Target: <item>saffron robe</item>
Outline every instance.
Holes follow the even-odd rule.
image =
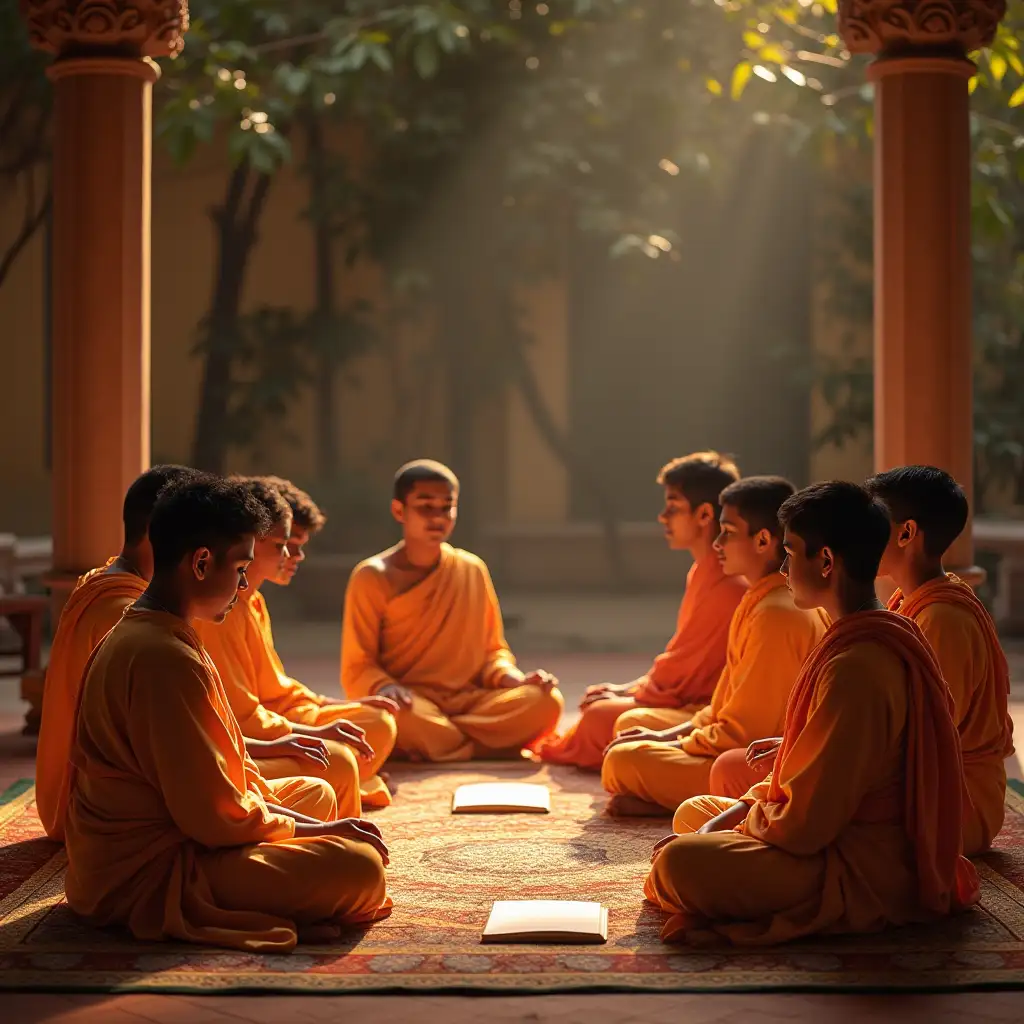
[[[391,804],[391,794],[377,773],[394,749],[397,733],[395,717],[388,711],[352,702],[330,704],[324,695],[315,692],[287,675],[274,643],[269,610],[261,593],[256,590],[248,600],[248,608],[255,621],[263,641],[264,650],[274,674],[260,691],[261,701],[267,709],[286,718],[289,722],[315,727],[343,720],[361,727],[376,756],[369,762],[359,761],[362,803],[366,806],[381,807]],[[266,663],[260,658],[261,667]]]
[[[782,573],[773,573],[752,585],[740,602],[731,622],[725,665],[709,704],[692,715],[693,731],[678,741],[666,742],[643,740],[614,746],[603,759],[602,780],[605,789],[613,795],[631,795],[674,811],[684,800],[709,792],[710,773],[716,758],[726,751],[745,747],[755,739],[779,733],[784,723],[787,701],[804,662],[827,628],[825,616],[818,610],[806,611],[796,608]],[[628,713],[617,723],[617,733],[627,726],[634,713]]]
[[[267,810],[274,791],[262,780],[248,755],[216,670],[192,627],[167,613],[130,609],[95,652],[85,673],[79,709],[66,833],[68,865],[65,887],[70,908],[96,925],[123,924],[140,940],[174,939],[253,951],[291,951],[301,926],[375,920],[391,912],[382,859],[370,844],[335,837],[295,838],[295,821]]]
[[[1003,825],[1006,782],[1005,759],[1013,753],[1013,724],[1008,711],[1009,669],[991,616],[969,585],[950,573],[946,578],[929,581],[905,598],[897,589],[888,606],[915,621],[933,649],[953,699],[953,716],[959,732],[970,805],[964,818],[964,853],[971,857],[988,849]]]
[[[300,692],[277,667],[268,647],[266,632],[252,606],[254,601],[263,602],[257,591],[240,591],[238,600],[222,623],[196,622],[194,627],[222,680],[229,703],[244,737],[259,740],[276,740],[294,733],[287,712],[297,707],[307,709]],[[378,721],[381,727],[374,731],[383,742],[383,751],[374,746],[375,755],[372,761],[363,761],[346,742],[324,739],[330,761],[325,768],[311,761],[285,757],[255,757],[257,767],[264,778],[273,779],[300,774],[325,778],[335,790],[340,817],[359,817],[363,801],[369,806],[384,806],[390,803],[390,794],[376,772],[393,747],[393,720],[387,712],[366,708],[367,718]],[[338,718],[348,718],[345,706],[339,706],[337,715],[326,715],[319,725]]]
[[[654,861],[644,889],[646,897],[671,915],[661,934],[665,941],[683,939],[692,929],[710,929],[737,944],[771,944],[821,932],[871,932],[889,925],[930,921],[975,903],[980,889],[974,867],[962,856],[961,817],[967,794],[950,696],[936,661],[921,632],[910,620],[884,610],[850,614],[833,625],[806,663],[791,695],[775,772],[743,798],[750,806],[746,819],[737,829],[701,835],[683,834],[666,845]],[[684,833],[695,828],[735,802],[700,796],[679,807],[673,824]]]
[[[716,758],[711,768],[708,793],[717,796],[738,799],[745,795],[753,786],[765,780],[771,771],[771,766],[766,761],[752,767],[747,764],[745,747],[723,752]]]
[[[110,559],[105,565],[81,576],[64,606],[53,641],[45,678],[42,714],[36,757],[36,807],[48,838],[63,841],[70,779],[70,755],[74,737],[74,722],[84,670],[96,646],[121,618],[124,612],[146,590],[147,582],[133,573],[107,571],[115,559]]]
[[[502,680],[517,665],[505,639],[499,603],[485,563],[474,554],[443,544],[439,564],[426,577],[403,589],[388,570],[393,548],[355,566],[345,596],[342,637],[341,684],[348,697],[367,696],[394,682],[410,689],[413,705],[398,712],[397,749],[413,759],[446,762],[515,751],[532,744],[555,728],[563,707],[560,693],[531,685],[502,688]]]
[[[629,727],[665,728],[691,720],[692,714],[708,703],[724,667],[730,622],[748,586],[742,578],[725,576],[717,557],[709,556],[695,563],[688,572],[686,589],[680,607],[674,636],[630,695],[612,697],[590,704],[565,734],[545,742],[538,751],[544,760],[599,771],[605,748],[617,732]],[[629,720],[621,719],[629,711]]]

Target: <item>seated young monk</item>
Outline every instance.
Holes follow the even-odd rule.
[[[607,810],[614,815],[662,815],[673,812],[684,800],[709,792],[709,777],[716,758],[730,749],[744,750],[753,739],[781,731],[788,699],[803,663],[828,626],[821,611],[797,609],[780,569],[784,556],[778,509],[796,490],[788,480],[771,476],[743,478],[724,489],[719,498],[721,531],[714,546],[726,576],[742,576],[751,584],[735,613],[729,630],[726,663],[709,704],[695,713],[688,722],[662,730],[634,728],[620,732],[608,747],[602,767],[602,783],[611,796]]]
[[[657,481],[664,489],[665,506],[659,517],[670,550],[687,550],[695,560],[688,574],[674,636],[644,677],[625,684],[601,684],[589,687],[581,703],[582,717],[563,735],[546,741],[538,751],[544,760],[595,771],[600,770],[605,749],[616,733],[635,727],[662,729],[688,723],[695,712],[708,703],[725,664],[729,624],[748,586],[742,578],[726,576],[712,545],[719,531],[718,495],[740,477],[735,463],[715,452],[700,452],[675,460],[662,468]]]
[[[68,865],[65,888],[70,908],[98,926],[124,925],[140,940],[182,940],[255,952],[292,950],[301,931],[305,939],[337,936],[342,924],[373,921],[391,912],[384,877],[389,854],[375,825],[355,819],[319,821],[277,805],[275,787],[261,778],[248,756],[216,670],[189,622],[223,619],[236,599],[254,552],[254,539],[270,527],[266,513],[242,485],[205,476],[171,487],[157,502],[149,527],[154,569],[149,586],[95,651],[85,672],[78,715],[66,833]],[[322,790],[320,779],[300,784]]]
[[[336,698],[313,692],[296,680],[288,677],[274,646],[269,611],[263,598],[257,593],[250,605],[264,636],[268,653],[284,686],[287,699],[281,704],[269,701],[268,706],[293,722],[315,726],[340,717],[362,728],[379,758],[390,753],[394,748],[397,730],[394,715],[398,705],[388,697],[372,696],[352,699]],[[326,525],[327,517],[309,495],[291,482],[278,477],[263,477],[263,481],[278,491],[292,509],[292,524],[285,557],[278,573],[268,581],[281,586],[289,586],[305,557],[305,546]]]
[[[281,687],[279,694],[275,689],[260,690],[261,701],[266,708],[288,719],[294,726],[318,728],[344,719],[360,728],[375,754],[371,759],[360,763],[362,801],[365,806],[382,807],[391,803],[388,778],[378,770],[394,749],[397,732],[395,717],[398,707],[390,698],[377,695],[354,699],[332,697],[314,692],[300,682],[288,676],[274,645],[269,609],[261,593],[251,586],[253,594],[249,607],[261,632],[266,650]],[[291,482],[278,477],[260,477],[257,484],[271,487],[288,503],[292,514],[291,528],[284,559],[275,575],[268,577],[269,582],[284,586],[289,586],[305,556],[305,545],[326,525],[327,517],[309,495]]]
[[[556,727],[563,706],[556,679],[547,671],[521,672],[505,640],[500,607],[485,563],[475,555],[447,544],[457,519],[458,480],[447,467],[429,460],[419,460],[401,467],[395,477],[391,512],[402,528],[402,542],[355,566],[345,596],[342,637],[341,680],[344,693],[351,699],[377,695],[391,698],[399,705],[397,751],[414,760],[449,762],[479,757],[514,756]]]
[[[120,554],[82,576],[63,608],[54,637],[46,672],[41,723],[36,756],[36,807],[48,838],[63,841],[70,772],[69,758],[74,736],[74,721],[84,669],[97,644],[121,618],[124,612],[144,591],[152,575],[152,553],[148,538],[148,522],[159,493],[164,486],[194,472],[183,466],[163,465],[150,468],[133,482],[126,493],[123,505],[124,542]]]
[[[219,673],[249,751],[264,778],[275,779],[299,774],[323,777],[333,787],[342,817],[358,817],[362,805],[380,807],[391,803],[390,793],[376,772],[393,748],[395,736],[394,702],[378,697],[361,706],[320,707],[313,693],[287,677],[273,651],[268,612],[258,589],[266,580],[280,575],[287,558],[292,516],[288,503],[274,487],[257,478],[240,478],[236,481],[248,490],[272,518],[271,532],[255,542],[255,556],[247,572],[248,586],[222,623],[200,622],[195,628]],[[361,715],[372,736],[348,718],[350,710]]]
[[[664,941],[707,938],[710,931],[739,944],[772,944],[812,934],[871,932],[890,925],[931,921],[977,902],[979,884],[972,864],[962,856],[961,824],[966,792],[959,741],[951,715],[951,699],[935,658],[915,623],[880,607],[873,585],[891,528],[885,507],[856,484],[832,482],[807,487],[780,508],[787,561],[784,568],[797,608],[822,608],[833,623],[804,666],[791,695],[774,772],[739,801],[700,795],[680,805],[673,822],[676,833],[655,846],[645,897],[671,915],[661,932]]]
[[[879,571],[899,587],[888,606],[915,621],[933,649],[953,699],[955,723],[959,731],[967,788],[972,801],[964,817],[964,853],[971,857],[988,849],[1003,825],[1006,783],[1005,758],[1013,753],[1012,721],[1008,713],[1009,670],[992,618],[969,585],[943,570],[943,555],[968,523],[968,500],[961,487],[946,472],[930,466],[909,466],[880,474],[868,480],[864,486],[887,506],[893,521],[892,534]]]

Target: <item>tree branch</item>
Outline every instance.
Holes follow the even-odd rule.
[[[16,156],[4,163],[0,164],[0,177],[18,174],[28,169],[31,165],[40,161],[44,155],[44,142],[46,127],[49,120],[50,113],[48,108],[40,108],[37,112],[35,124],[31,134],[30,141],[23,146]],[[5,137],[4,129],[0,126],[0,140]]]
[[[52,198],[52,189],[48,186],[46,195],[41,205],[36,210],[34,183],[30,182],[27,187],[24,217],[18,234],[0,259],[0,288],[20,254],[30,241],[44,221],[50,209]]]

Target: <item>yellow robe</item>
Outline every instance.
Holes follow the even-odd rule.
[[[279,672],[269,651],[264,630],[250,605],[259,595],[254,591],[243,591],[223,623],[197,622],[194,627],[220,676],[231,707],[244,737],[259,740],[274,740],[292,734],[292,723],[284,712],[302,704],[296,690],[283,672]],[[364,796],[368,806],[383,806],[390,803],[390,793],[375,772],[391,750],[393,735],[385,723],[392,716],[374,709],[361,709],[374,714],[368,718],[381,722],[380,737],[384,742],[383,752],[376,749],[373,761],[362,761],[347,743],[324,739],[329,753],[329,763],[325,768],[309,761],[284,757],[256,758],[256,763],[263,778],[274,779],[300,774],[325,778],[336,793],[339,817],[359,817]],[[344,705],[334,718],[347,718]]]
[[[369,696],[390,683],[399,683],[413,692],[413,707],[399,711],[397,748],[412,758],[433,761],[461,761],[498,752],[512,752],[537,741],[556,727],[563,705],[560,694],[529,685],[501,689],[501,679],[516,663],[504,637],[500,608],[486,565],[476,555],[444,544],[438,566],[425,578],[404,590],[389,572],[389,550],[359,564],[352,573],[346,593],[343,622],[341,676],[342,688],[349,697]]]
[[[961,856],[961,811],[967,792],[948,692],[936,662],[920,631],[909,621],[881,610],[850,615],[832,626],[805,665],[791,695],[775,773],[743,798],[751,806],[745,821],[734,830],[695,835],[696,829],[736,801],[702,796],[686,801],[676,812],[674,826],[679,835],[656,856],[645,886],[646,898],[671,914],[661,935],[666,941],[707,939],[713,931],[738,944],[772,944],[819,932],[872,932],[888,925],[930,921],[977,902],[979,880],[970,862]]]
[[[273,669],[273,675],[266,674],[266,684],[260,687],[260,700],[267,709],[286,718],[289,722],[316,727],[338,721],[348,721],[362,728],[376,755],[370,762],[359,761],[362,805],[373,807],[388,806],[391,802],[391,794],[377,773],[394,749],[397,735],[397,726],[394,716],[388,711],[355,703],[329,704],[325,698],[287,675],[274,644],[269,610],[261,593],[255,592],[248,596],[247,605],[262,638],[265,655]],[[264,679],[265,663],[261,655],[259,679]]]
[[[605,757],[602,766],[602,784],[612,795],[631,795],[674,811],[684,800],[709,792],[709,777],[716,757],[728,750],[745,747],[755,739],[781,734],[787,701],[804,662],[827,628],[825,618],[819,610],[805,611],[796,608],[783,576],[776,572],[754,584],[743,597],[730,624],[725,666],[715,688],[711,703],[689,717],[696,728],[687,736],[675,742],[641,741],[614,746]],[[622,715],[616,723],[616,733],[644,723],[644,709]]]
[[[47,835],[54,840],[63,841],[70,777],[70,755],[74,737],[74,724],[84,670],[96,646],[121,618],[124,612],[146,589],[147,583],[134,573],[107,572],[113,560],[82,576],[63,608],[54,638],[46,671],[42,715],[36,758],[36,803],[39,816]]]
[[[244,751],[244,743],[216,671],[193,629],[170,614],[132,609],[96,650],[86,672],[78,717],[66,835],[68,862],[66,890],[70,907],[96,925],[125,924],[139,940],[175,939],[253,951],[288,951],[295,946],[299,928],[329,923],[373,921],[391,912],[381,857],[369,844],[331,837],[295,838],[295,822],[266,808],[275,796]]]
[[[1003,825],[1006,782],[1005,759],[1013,753],[1012,722],[1008,711],[1009,669],[991,616],[969,586],[953,575],[926,583],[906,598],[897,590],[888,607],[915,620],[934,651],[953,699],[953,717],[960,736],[966,781],[971,803],[964,816],[964,853],[972,857],[988,849]]]

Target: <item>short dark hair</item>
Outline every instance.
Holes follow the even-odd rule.
[[[246,487],[252,496],[263,506],[271,521],[271,529],[285,524],[290,528],[292,521],[292,512],[289,504],[280,491],[267,477],[262,477],[235,475],[229,479]]]
[[[777,476],[751,476],[739,480],[726,487],[719,495],[719,506],[731,505],[748,525],[753,534],[763,529],[768,530],[775,539],[782,540],[783,530],[777,515],[781,505],[796,492],[795,486],[787,479]]]
[[[674,460],[662,467],[657,478],[657,483],[662,486],[675,488],[683,494],[694,511],[704,504],[711,504],[716,518],[720,515],[719,495],[728,486],[740,479],[740,472],[732,458],[713,451],[706,451],[691,454]]]
[[[186,556],[200,548],[206,547],[219,554],[247,535],[264,536],[274,527],[269,513],[244,484],[209,474],[197,474],[166,486],[157,501],[150,519],[149,534],[156,571],[167,571],[176,567]]]
[[[191,475],[196,475],[197,471],[186,466],[167,464],[151,467],[135,479],[126,492],[123,505],[124,540],[126,545],[135,545],[141,543],[147,536],[150,518],[159,495],[165,486]]]
[[[316,503],[309,494],[290,481],[276,476],[266,476],[261,479],[278,491],[291,508],[293,525],[308,531],[311,535],[319,532],[327,522],[327,516]]]
[[[856,582],[867,583],[874,581],[891,534],[891,521],[885,505],[860,485],[844,481],[828,481],[811,485],[788,498],[779,509],[779,519],[782,526],[803,540],[809,557],[814,557],[827,545],[841,562],[847,575]]]
[[[969,502],[964,490],[950,474],[936,467],[923,465],[910,465],[878,474],[868,479],[863,486],[886,505],[894,522],[903,523],[909,520],[915,521],[922,534],[925,554],[939,559],[965,529],[969,516]]]
[[[459,481],[455,473],[442,463],[427,459],[421,459],[404,464],[397,472],[394,479],[393,498],[404,503],[417,484],[425,482],[446,483],[456,495],[459,490]]]

